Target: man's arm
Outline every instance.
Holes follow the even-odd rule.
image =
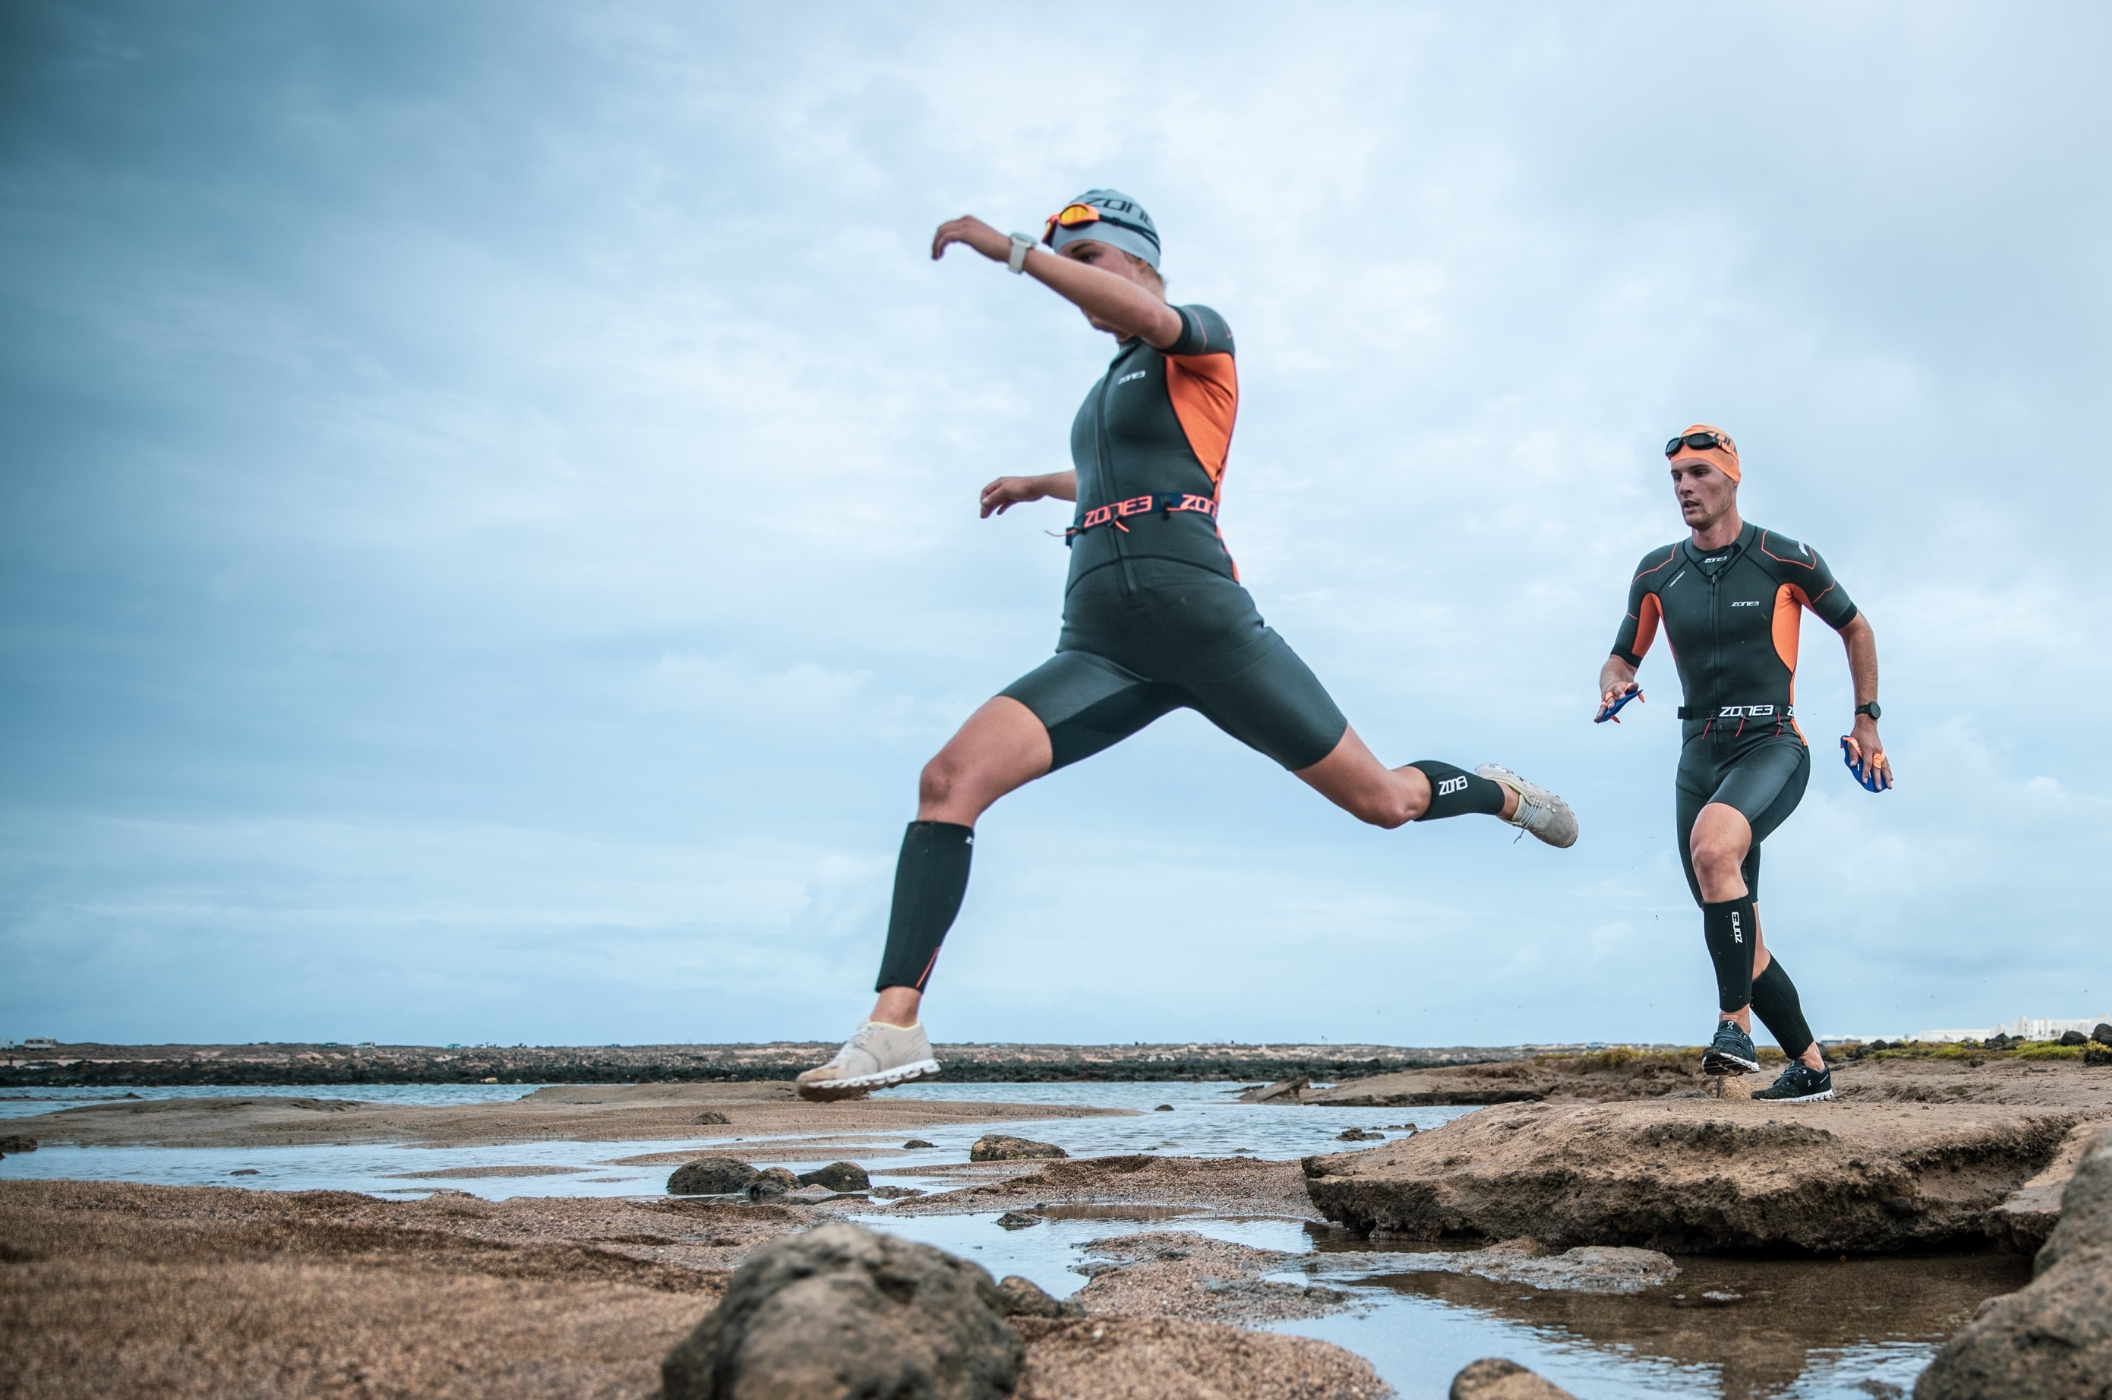
[[[1846,652],[1857,706],[1876,703],[1878,699],[1879,667],[1874,632],[1863,613],[1859,611],[1840,631]],[[1878,734],[1877,722],[1866,714],[1857,714],[1846,740],[1853,758],[1861,765],[1866,755],[1879,776],[1881,787],[1891,787],[1892,770]]]
[[[1180,337],[1184,328],[1180,314],[1146,289],[1122,277],[1037,248],[1027,254],[1023,270],[1103,324],[1126,336],[1138,336],[1159,351],[1173,345]],[[941,225],[935,235],[931,257],[936,261],[948,246],[959,242],[997,263],[1007,262],[1010,254],[1010,238],[974,216],[964,216]]]
[[[1013,505],[1050,497],[1074,502],[1077,497],[1077,478],[1074,470],[1029,477],[1000,477],[984,487],[981,494],[981,517],[987,518],[994,513],[1001,515]]]

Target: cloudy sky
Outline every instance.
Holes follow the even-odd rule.
[[[1258,601],[1384,759],[1502,760],[1568,796],[1584,835],[1561,853],[1482,820],[1372,831],[1189,713],[1005,801],[982,822],[974,881],[926,1009],[935,1037],[978,1040],[1318,1039],[1427,1044],[1704,1037],[1714,986],[1671,841],[1678,682],[1661,645],[1623,726],[1592,726],[1593,689],[1638,555],[1681,534],[1658,449],[1691,419],[1724,423],[1745,452],[1747,517],[1821,548],[1876,627],[1897,791],[1872,798],[1836,761],[1852,701],[1838,644],[1807,617],[1799,700],[1816,765],[1802,810],[1767,846],[1762,915],[1820,1033],[1886,1033],[2112,1011],[2104,908],[2112,771],[2096,712],[2112,683],[2102,520],[2112,312],[2112,21],[2101,6],[1896,5],[838,6],[137,2],[0,8],[0,1037],[580,1042],[841,1037],[864,1010],[918,767],[974,707],[1052,649],[1065,564],[1057,503],[978,521],[975,492],[991,476],[1064,468],[1069,419],[1112,348],[1045,290],[972,257],[926,258],[931,227],[962,211],[1027,229],[1086,186],[1119,186],[1153,210],[1174,298],[1217,307],[1239,336],[1243,396],[1222,527]]]

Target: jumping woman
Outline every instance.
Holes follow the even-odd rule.
[[[955,243],[1037,281],[1078,307],[1092,327],[1117,339],[1115,357],[1071,425],[1072,471],[993,480],[980,493],[983,518],[1048,496],[1079,504],[1066,538],[1072,552],[1056,654],[978,709],[922,771],[917,819],[909,825],[898,860],[890,922],[871,1017],[829,1062],[798,1076],[798,1093],[815,1101],[849,1097],[939,1073],[918,1013],[939,949],[965,895],[975,821],[999,798],[1034,779],[1111,747],[1175,708],[1192,708],[1361,820],[1384,828],[1475,813],[1495,816],[1559,848],[1575,843],[1576,819],[1561,798],[1492,764],[1470,772],[1434,759],[1390,769],[1374,758],[1308,667],[1262,618],[1239,578],[1216,525],[1238,398],[1233,339],[1224,319],[1206,306],[1170,306],[1163,295],[1158,231],[1141,205],[1114,190],[1091,190],[1048,220],[1043,236],[1005,235],[973,216],[941,224],[931,247],[935,261]]]

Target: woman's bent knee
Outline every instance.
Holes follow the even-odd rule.
[[[943,806],[951,799],[965,774],[961,766],[947,754],[943,752],[926,763],[920,774],[919,785],[919,800],[921,807]]]
[[[1413,820],[1418,813],[1406,797],[1395,793],[1361,795],[1358,800],[1348,805],[1348,810],[1362,822],[1387,830],[1393,830]]]

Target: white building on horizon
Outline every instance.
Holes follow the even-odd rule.
[[[2029,1041],[2057,1041],[2064,1033],[2072,1030],[2088,1036],[2099,1024],[2112,1023],[2112,1014],[2098,1017],[2058,1018],[2023,1016],[1988,1029],[1935,1029],[1921,1031],[1910,1038],[1917,1041],[1936,1043],[1953,1043],[1969,1039],[1984,1041],[1998,1034]]]

